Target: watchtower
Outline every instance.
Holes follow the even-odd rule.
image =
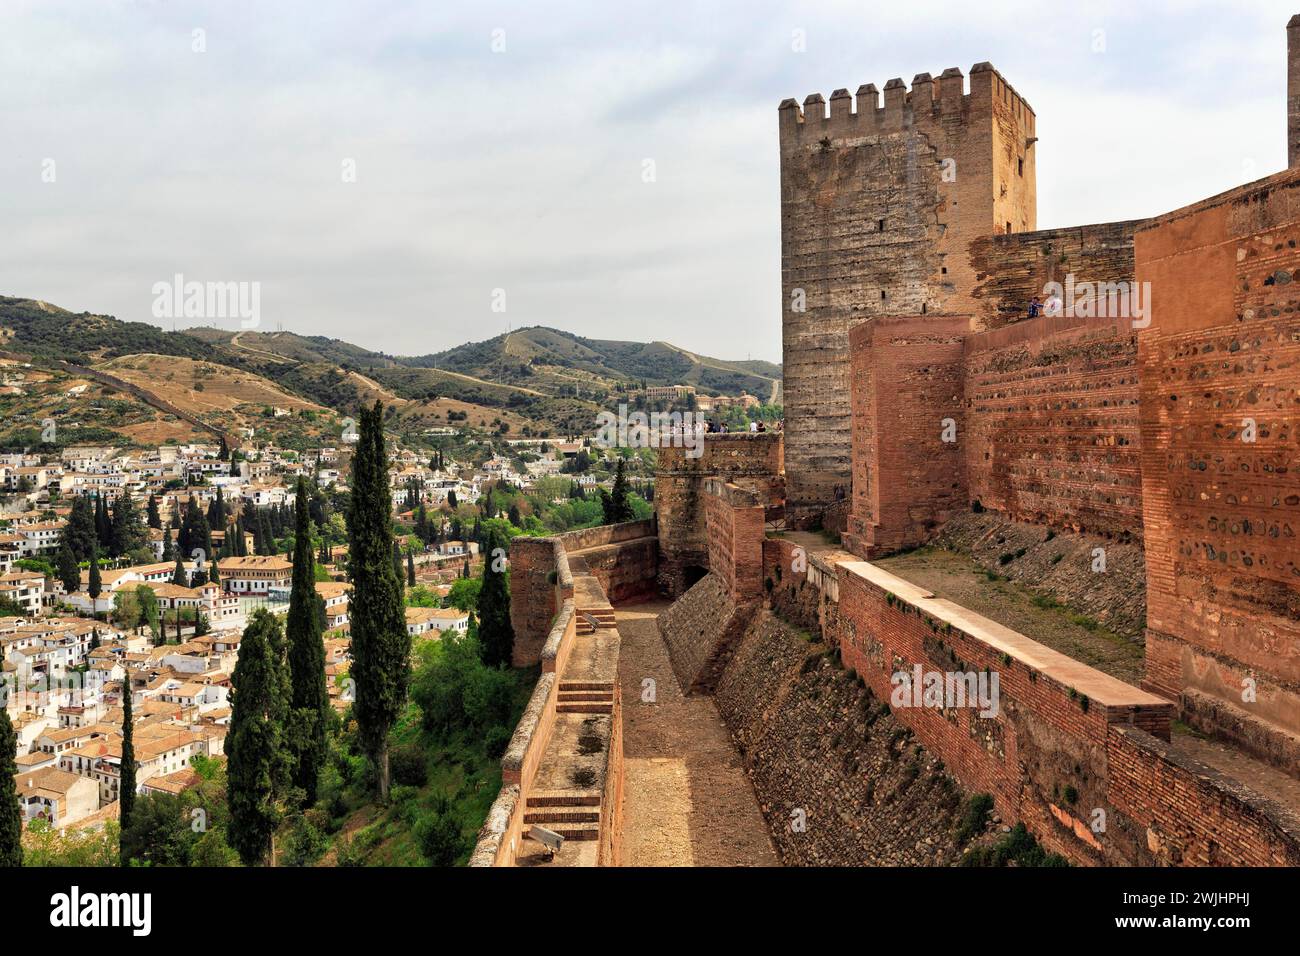
[[[834,91],[828,106],[820,93],[779,106],[782,231],[782,292],[787,520],[803,525],[822,517],[828,527],[841,527],[850,494],[850,449],[849,326],[875,315],[974,314],[970,296],[977,276],[967,250],[974,237],[1036,229],[1035,118],[1031,108],[988,62],[972,67],[968,92],[961,69],[947,68],[936,81],[927,73],[914,77],[910,92],[901,78],[888,81],[881,96],[873,83],[860,86],[855,98],[845,88]]]

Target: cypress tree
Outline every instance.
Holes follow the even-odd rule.
[[[408,585],[413,588],[416,586],[416,573],[413,558],[413,552],[408,551],[406,558],[406,573]]]
[[[489,667],[512,664],[514,635],[510,615],[510,594],[506,568],[496,569],[495,551],[505,546],[497,530],[493,529],[488,532],[488,546],[485,553],[481,588],[478,601],[479,619],[478,631],[483,660]]]
[[[102,582],[99,565],[98,553],[96,548],[92,547],[90,558],[90,566],[87,592],[92,600],[92,614],[97,608],[97,600],[102,591]]]
[[[410,637],[406,631],[401,580],[393,570],[391,526],[392,505],[382,424],[383,404],[377,401],[372,409],[361,409],[359,437],[353,463],[353,480],[349,516],[349,569],[353,585],[351,604],[352,675],[356,694],[353,709],[362,743],[374,762],[380,801],[387,803],[389,786],[388,734],[405,703],[409,682]]]
[[[61,544],[58,554],[57,565],[59,577],[66,591],[70,594],[80,590],[80,570],[71,549],[66,541]]]
[[[281,642],[279,621],[264,608],[258,608],[244,632],[236,665],[231,677],[231,724],[226,743],[228,808],[230,816],[227,837],[245,865],[255,865],[265,860],[271,848],[272,838],[279,816],[275,801],[277,781],[283,761],[281,753],[283,702],[282,668],[277,657],[277,649]]]
[[[628,484],[625,474],[625,460],[620,459],[617,467],[612,496],[601,490],[602,506],[604,514],[604,520],[606,524],[614,524],[633,520],[635,516],[634,511],[628,498],[629,491]]]
[[[156,496],[151,494],[148,500],[147,511],[147,522],[149,527],[158,530],[162,529],[161,517]]]
[[[95,520],[96,539],[99,547],[111,555],[112,527],[106,502],[102,495],[96,495]]]
[[[123,492],[115,501],[113,505],[110,533],[111,543],[111,553],[124,556],[144,544],[146,534],[135,505],[130,496]]]
[[[217,563],[214,559],[209,565],[208,582],[211,583],[220,585],[220,577]]]
[[[329,705],[325,674],[322,618],[318,613],[318,596],[315,588],[314,559],[310,536],[310,527],[305,478],[299,477],[297,485],[292,587],[286,622],[286,634],[291,685],[291,704],[295,725],[292,783],[304,792],[306,805],[315,804],[319,774],[327,755],[326,731]]]
[[[181,557],[177,554],[176,558],[171,583],[179,586],[188,587],[190,582],[188,573],[184,567]]]
[[[129,674],[123,678],[123,736],[119,794],[120,808],[120,825],[123,832],[128,828],[130,816],[134,806],[136,783],[136,767],[133,740],[133,709],[131,683]]]
[[[403,565],[401,551],[398,541],[394,538],[392,541],[392,558],[394,574],[398,582],[402,581],[404,577]]]
[[[20,807],[16,790],[16,765],[17,737],[5,708],[0,705],[0,869],[22,866],[22,848],[21,841],[22,823]]]
[[[74,557],[78,562],[89,559],[92,548],[97,540],[93,507],[89,498],[80,495],[73,502],[70,514],[62,538],[68,545]]]

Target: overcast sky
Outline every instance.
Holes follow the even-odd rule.
[[[1285,24],[1292,11],[1283,3],[822,2],[640,3],[269,2],[154,0],[0,0],[0,182],[0,291],[132,320],[155,321],[153,285],[180,272],[187,280],[260,282],[261,326],[336,337],[394,354],[424,354],[526,325],[548,325],[592,337],[666,341],[716,357],[780,359],[779,216],[777,106],[781,98],[873,83],[990,60],[1032,105],[1038,121],[1038,226],[1043,228],[1155,215],[1285,166]],[[504,290],[505,312],[492,311],[497,289]]]

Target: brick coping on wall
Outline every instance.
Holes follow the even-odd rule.
[[[999,654],[1004,654],[1047,677],[1088,696],[1096,704],[1123,712],[1132,707],[1169,707],[1167,699],[1144,691],[1035,641],[1023,634],[932,593],[869,562],[839,562],[838,568],[864,579],[941,622],[946,623],[990,647]]]

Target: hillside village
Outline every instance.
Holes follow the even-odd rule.
[[[230,687],[245,627],[258,608],[283,617],[290,602],[296,487],[308,488],[317,591],[324,619],[325,668],[331,707],[342,716],[351,704],[348,533],[344,519],[356,434],[345,431],[337,445],[300,452],[271,446],[234,449],[222,442],[127,449],[108,445],[63,447],[54,454],[16,451],[0,454],[0,649],[5,707],[17,735],[16,786],[25,827],[89,832],[118,817],[123,758],[125,697],[131,696],[137,792],[179,795],[202,782],[198,767],[221,761],[231,718]],[[406,585],[406,629],[416,642],[468,631],[472,608],[450,603],[452,585],[480,573],[480,522],[509,522],[510,533],[543,534],[581,503],[580,521],[599,522],[598,486],[612,487],[614,463],[581,442],[514,441],[480,449],[481,465],[461,464],[440,451],[418,453],[393,441],[387,462],[396,531],[393,561]],[[633,458],[633,475],[645,464]]]

